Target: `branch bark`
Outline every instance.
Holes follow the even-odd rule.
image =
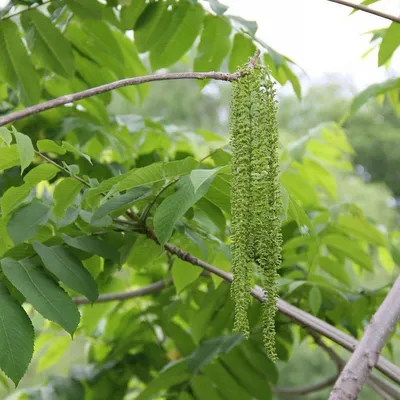
[[[381,12],[377,10],[375,10],[361,4],[355,4],[347,1],[341,0],[328,0],[328,1],[342,5],[355,9],[386,19],[390,20],[394,22],[400,23],[400,18],[396,16]]]
[[[172,80],[193,79],[203,80],[208,79],[218,80],[231,82],[241,77],[243,73],[204,72],[184,72],[182,73],[175,73],[155,74],[138,77],[123,79],[75,93],[66,95],[26,108],[22,110],[11,113],[0,118],[0,126],[2,126],[35,114],[86,98],[128,86],[133,86],[156,81]]]
[[[369,376],[373,367],[377,365],[379,355],[388,337],[400,319],[400,278],[398,278],[387,296],[369,323],[362,338],[340,375],[330,395],[329,400],[352,400],[357,398],[361,390],[363,385]]]

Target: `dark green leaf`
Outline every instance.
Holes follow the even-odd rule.
[[[60,325],[68,332],[72,335],[76,329],[79,323],[80,315],[76,306],[63,289],[59,287],[57,283],[46,274],[44,270],[36,266],[28,260],[18,262],[10,258],[1,260],[2,269],[5,275],[10,281],[25,297],[28,302],[44,317]]]
[[[100,219],[106,215],[110,214],[115,211],[119,210],[121,213],[127,209],[135,202],[145,198],[152,194],[152,190],[148,187],[143,186],[139,186],[131,190],[123,195],[116,196],[106,201],[95,211],[93,215],[92,220]]]
[[[0,340],[0,367],[9,378],[17,385],[25,373],[31,360],[34,348],[34,330],[31,321],[23,308],[9,293],[6,287],[0,282]]]
[[[200,369],[212,362],[215,357],[221,353],[228,353],[233,348],[242,342],[244,338],[242,334],[233,334],[235,335],[223,336],[215,338],[202,342],[198,348],[187,358],[189,370],[193,373],[197,373]]]
[[[71,79],[74,77],[75,71],[74,59],[71,45],[55,27],[49,19],[37,10],[30,10],[21,14],[21,23],[25,31],[28,45],[32,53],[39,59],[42,66],[49,69],[66,78]]]
[[[1,207],[3,216],[7,215],[15,209],[24,201],[31,191],[36,185],[42,181],[47,180],[53,179],[59,171],[57,167],[51,164],[42,164],[30,170],[24,178],[24,184],[20,186],[16,187],[10,187],[4,194],[1,199]]]
[[[167,67],[179,61],[182,57],[191,47],[196,38],[200,32],[204,17],[204,11],[200,4],[191,4],[187,2],[174,3],[170,12],[171,20],[168,26],[162,34],[155,45],[150,49],[150,62],[153,70]]]
[[[130,30],[134,29],[137,21],[147,5],[147,0],[134,0],[127,6],[122,6],[120,13],[121,24],[124,30]]]
[[[247,37],[239,33],[237,33],[234,38],[233,45],[228,65],[230,72],[234,72],[241,66],[245,63],[249,61],[249,57],[253,56],[255,52],[256,47],[252,41]]]
[[[163,244],[170,238],[174,228],[175,222],[183,216],[189,208],[193,206],[197,201],[203,197],[208,190],[214,177],[212,176],[202,184],[196,192],[191,182],[189,177],[182,178],[178,185],[178,191],[164,200],[157,209],[154,218],[154,227],[158,240]]]
[[[222,396],[218,392],[215,387],[212,381],[207,377],[203,375],[195,375],[191,380],[191,386],[193,391],[197,398],[201,399],[214,400],[224,400]]]
[[[85,269],[80,260],[76,257],[66,248],[62,246],[56,246],[48,247],[36,241],[32,244],[35,250],[42,260],[45,267],[52,273],[63,283],[71,289],[85,295],[92,302],[96,300],[98,296],[97,284],[89,272]]]
[[[100,20],[103,15],[103,7],[95,0],[65,0],[65,2],[74,14],[83,19],[94,20]]]
[[[15,245],[19,244],[32,237],[37,233],[38,228],[46,223],[48,219],[49,207],[37,201],[35,201],[30,204],[16,211],[7,224],[7,233],[13,241]]]
[[[149,383],[144,391],[140,393],[136,400],[142,400],[151,399],[162,390],[167,389],[174,385],[176,385],[186,380],[190,377],[190,373],[188,371],[187,361],[184,359],[178,361],[170,363],[162,370],[158,376]]]
[[[193,67],[194,71],[218,71],[229,51],[230,47],[230,39],[231,27],[229,22],[226,18],[218,16],[207,15],[204,21],[204,26]],[[200,86],[202,87],[207,83],[204,81],[200,81]]]
[[[0,78],[9,84],[13,89],[17,91],[22,103],[27,106],[38,103],[40,99],[40,86],[39,79],[23,44],[16,24],[10,20],[3,20],[0,24]]]
[[[110,259],[117,263],[119,262],[119,253],[117,249],[112,245],[104,241],[92,236],[87,236],[71,237],[67,235],[63,234],[62,236],[64,241],[70,246],[92,254],[96,254],[106,259]]]

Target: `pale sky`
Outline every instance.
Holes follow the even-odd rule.
[[[377,53],[373,52],[364,59],[360,57],[369,47],[370,35],[363,35],[367,31],[388,26],[390,21],[359,11],[349,17],[351,9],[325,0],[219,0],[230,7],[227,13],[240,16],[246,19],[257,21],[259,28],[257,36],[274,48],[292,59],[304,69],[312,81],[317,80],[329,74],[340,73],[347,80],[355,84],[360,89],[387,78],[388,74],[384,67],[378,68],[377,63]],[[370,6],[394,15],[400,15],[400,0],[382,0]],[[400,50],[398,50],[390,68],[391,75],[400,76]],[[7,0],[0,0],[0,7],[5,4]]]

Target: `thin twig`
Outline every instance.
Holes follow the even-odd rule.
[[[372,318],[366,329],[362,338],[341,373],[329,397],[330,400],[337,400],[356,399],[361,391],[362,387],[378,360],[379,355],[383,348],[388,337],[400,320],[400,277],[395,282],[392,288]]]
[[[171,283],[171,280],[161,280],[138,289],[122,292],[104,294],[99,296],[95,302],[96,303],[100,303],[114,301],[125,301],[133,298],[140,297],[152,294],[162,290]],[[72,299],[75,303],[79,305],[86,304],[92,304],[86,297],[76,297]]]
[[[179,177],[172,180],[163,186],[155,196],[154,198],[147,206],[144,210],[140,218],[140,220],[144,225],[152,208],[155,204],[163,192],[177,182],[180,178]]]
[[[382,18],[390,20],[394,22],[400,23],[400,18],[396,16],[381,12],[377,10],[375,10],[361,4],[357,4],[350,2],[342,0],[327,0],[329,1],[355,9],[366,12],[367,13],[375,15]]]
[[[273,392],[279,394],[288,394],[302,396],[319,391],[331,386],[336,380],[337,378],[337,374],[336,374],[316,384],[311,385],[302,387],[288,388],[277,388],[273,389]]]
[[[194,79],[204,80],[205,79],[211,79],[231,82],[241,77],[245,72],[228,73],[218,72],[184,72],[182,73],[175,73],[155,74],[138,77],[123,79],[71,94],[66,95],[32,106],[26,108],[22,110],[11,113],[0,118],[0,126],[10,123],[35,114],[86,98],[127,86],[133,86],[156,81]]]
[[[77,180],[86,186],[90,188],[91,187],[89,183],[80,177],[76,175],[71,175],[71,174],[67,169],[60,165],[56,162],[42,153],[36,150],[34,150],[37,155],[49,163],[55,166],[68,175]]]
[[[345,361],[329,346],[313,331],[309,329],[306,329],[313,338],[316,344],[324,350],[328,355],[331,360],[335,363],[338,370],[339,371],[341,371],[345,363]]]
[[[39,7],[50,3],[52,1],[50,0],[46,1],[43,1],[42,3],[30,6],[24,9],[13,14],[7,15],[4,17],[0,18],[0,22],[12,18],[21,14],[27,11],[38,8]]]

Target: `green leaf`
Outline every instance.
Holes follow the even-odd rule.
[[[198,278],[202,271],[197,267],[181,260],[177,258],[174,262],[172,269],[172,275],[174,284],[176,288],[178,294],[186,287],[193,282]]]
[[[52,366],[60,360],[71,343],[71,339],[66,336],[60,336],[55,339],[47,349],[45,353],[40,358],[37,364],[36,371],[40,372]]]
[[[388,29],[386,31],[381,42],[378,55],[378,66],[381,66],[387,62],[392,56],[395,51],[400,45],[400,24],[397,22],[392,22]]]
[[[188,370],[187,361],[184,359],[171,363],[161,370],[159,375],[154,379],[148,383],[146,389],[141,393],[139,395],[135,400],[141,400],[152,399],[162,390],[164,390],[187,380],[191,375]]]
[[[38,76],[22,41],[16,24],[10,20],[2,20],[0,24],[0,79],[8,83],[13,89],[17,91],[22,103],[27,106],[39,103],[40,99],[40,85]]]
[[[215,387],[210,379],[203,375],[195,375],[191,380],[191,387],[193,391],[197,398],[201,399],[214,400],[223,400],[223,399]]]
[[[218,168],[210,169],[200,169],[192,170],[190,176],[190,180],[193,186],[195,194],[201,186],[207,181],[211,179],[211,181],[222,167],[216,167]]]
[[[172,16],[169,24],[150,51],[150,62],[153,70],[167,67],[179,61],[182,57],[191,47],[196,38],[200,32],[204,17],[204,12],[201,4],[191,4],[188,2],[180,2],[172,5],[172,10],[168,13]]]
[[[34,9],[25,12],[21,14],[21,23],[26,33],[27,44],[31,51],[38,59],[43,67],[47,68],[64,77],[70,79],[74,78],[75,70],[74,59],[71,45],[60,32],[45,15]]]
[[[372,97],[375,97],[379,95],[389,91],[400,87],[400,78],[396,79],[390,79],[383,82],[371,85],[357,95],[353,100],[351,106],[350,113],[353,114]]]
[[[24,296],[29,303],[45,318],[57,323],[72,335],[76,329],[79,323],[80,315],[76,305],[68,296],[62,288],[41,269],[28,260],[18,262],[10,258],[6,258],[1,261],[2,269],[5,275],[10,281]]]
[[[0,127],[0,138],[7,146],[11,146],[10,145],[12,141],[12,136],[9,130],[5,127]]]
[[[305,226],[306,226],[313,235],[314,236],[318,235],[317,234],[311,221],[308,216],[304,210],[294,197],[289,195],[289,206],[288,213],[296,222],[300,229],[301,228]]]
[[[180,160],[172,161],[164,164],[164,173],[166,178],[172,178],[177,176],[181,176],[185,175],[189,173],[194,169],[198,167],[199,162],[190,156]]]
[[[295,73],[292,71],[286,63],[282,64],[282,68],[291,84],[296,95],[300,101],[302,96],[301,91],[301,85],[299,80]]]
[[[136,0],[131,2],[128,6],[124,6],[121,8],[120,15],[121,24],[124,30],[130,30],[134,29],[137,21],[142,13],[145,9],[147,5],[147,0]]]
[[[322,243],[332,248],[339,253],[343,254],[343,255],[352,260],[357,264],[369,270],[370,272],[374,270],[371,258],[368,255],[356,241],[352,240],[347,237],[335,234],[329,234],[322,238]]]
[[[309,295],[308,300],[311,310],[314,315],[317,315],[321,307],[322,303],[322,295],[320,289],[316,286],[314,285],[309,292]]]
[[[24,184],[20,186],[16,187],[12,187],[7,190],[4,194],[1,199],[1,206],[3,217],[9,214],[15,209],[24,201],[31,191],[36,185],[42,181],[47,180],[54,178],[59,171],[57,167],[51,164],[41,164],[28,172],[24,178]]]
[[[212,10],[218,15],[221,15],[225,13],[228,8],[229,7],[221,3],[217,0],[206,0],[210,5]]]
[[[79,157],[84,157],[89,163],[93,165],[90,157],[87,155],[81,152],[73,146],[70,144],[64,141],[62,143],[62,147],[66,150],[75,154]]]
[[[239,33],[234,36],[233,46],[229,60],[228,67],[231,73],[235,72],[240,66],[249,61],[249,57],[253,56],[256,50],[256,46],[254,44],[251,39]]]
[[[0,282],[0,351],[0,369],[17,385],[26,372],[29,364],[31,360],[34,348],[34,330],[31,321],[23,308],[10,294],[2,282]]]
[[[68,151],[64,148],[60,146],[53,141],[48,139],[43,139],[38,141],[37,142],[37,146],[40,152],[48,152],[63,155]]]
[[[99,65],[110,70],[117,75],[118,78],[126,78],[123,76],[125,69],[125,61],[123,54],[110,26],[104,21],[98,21],[90,20],[80,21],[74,18],[69,24],[65,34],[66,38],[84,55],[93,60]]]
[[[63,234],[62,236],[64,241],[70,246],[91,254],[96,254],[103,258],[112,260],[117,263],[119,262],[119,253],[117,249],[112,245],[104,241],[92,236],[87,236],[71,237],[67,235]]]
[[[346,270],[344,265],[336,261],[329,257],[321,256],[318,258],[318,263],[323,270],[350,288],[351,286],[351,281],[349,275]]]
[[[12,126],[13,133],[16,139],[17,146],[20,160],[21,168],[21,176],[25,169],[30,165],[33,160],[34,156],[34,150],[33,145],[31,140],[28,136],[23,134],[19,132]]]
[[[153,193],[150,187],[144,186],[140,186],[131,190],[123,195],[116,196],[108,200],[101,205],[94,213],[91,220],[98,220],[111,213],[118,210],[122,212],[129,208],[132,204],[149,196]]]
[[[218,71],[221,67],[222,64],[230,49],[230,40],[231,26],[228,20],[223,17],[211,15],[207,15],[204,21],[204,26],[194,62],[193,70],[202,72],[207,71]],[[207,82],[205,81],[199,81],[201,87],[205,86]]]
[[[59,280],[71,289],[85,295],[89,300],[93,302],[97,299],[98,295],[97,283],[96,282],[82,264],[80,260],[76,257],[66,248],[62,246],[56,246],[48,247],[36,241],[32,244],[35,250],[42,260],[43,263],[47,270],[54,274]]]
[[[11,168],[20,164],[19,152],[18,151],[17,145],[11,145],[8,147],[0,147],[0,171],[10,168]]]
[[[231,190],[229,182],[225,179],[217,175],[214,180],[210,187],[210,188],[205,197],[214,204],[229,215],[231,211],[230,202],[230,194]]]
[[[384,235],[364,218],[359,216],[351,215],[340,215],[338,222],[339,226],[344,229],[345,232],[351,235],[379,246],[387,246],[387,240]]]
[[[197,373],[200,369],[207,365],[211,363],[215,357],[221,353],[226,353],[230,352],[233,348],[241,343],[244,339],[243,334],[235,334],[233,335],[223,336],[207,340],[201,343],[193,353],[187,358],[189,370],[193,373]]]
[[[168,5],[164,2],[153,2],[148,4],[144,11],[140,16],[135,26],[134,37],[135,35],[135,42],[140,53],[148,52],[158,41],[163,33],[167,29],[171,19],[171,14],[167,10]]]
[[[241,29],[250,34],[250,36],[254,37],[258,29],[258,25],[256,21],[250,21],[245,19],[241,17],[235,16],[230,15],[229,18],[243,27]]]
[[[32,203],[16,211],[7,224],[7,232],[14,243],[16,245],[36,235],[38,228],[46,223],[48,219],[49,207],[37,201],[33,201]]]
[[[103,16],[103,8],[98,1],[94,0],[65,0],[65,2],[73,13],[77,15],[79,18],[91,20],[100,20]]]
[[[81,182],[73,178],[66,178],[56,185],[53,195],[55,203],[53,209],[53,213],[55,217],[59,220],[63,217],[68,207],[73,204],[80,191],[84,186]]]
[[[171,236],[174,228],[175,222],[183,216],[189,208],[193,206],[196,202],[202,198],[208,190],[214,177],[212,176],[202,184],[196,192],[192,183],[191,182],[189,177],[182,178],[178,185],[178,191],[164,200],[157,209],[154,218],[154,227],[157,237],[161,244],[166,243]]]
[[[251,400],[252,396],[242,387],[235,377],[234,377],[218,362],[204,366],[203,371],[204,375],[210,379],[211,379],[223,396],[225,398],[231,400]]]

